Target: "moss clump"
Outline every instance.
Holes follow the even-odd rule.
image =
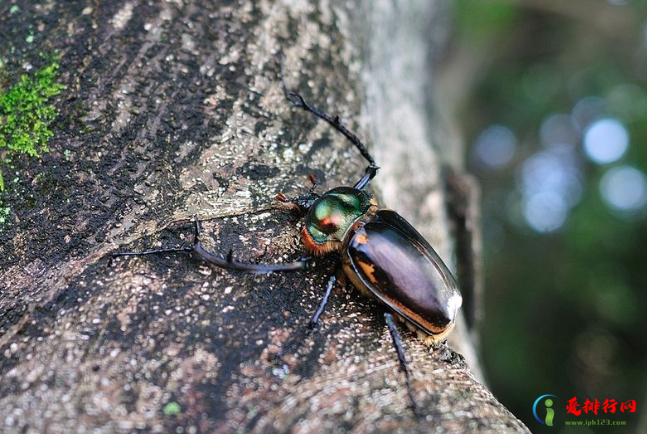
[[[54,105],[48,103],[51,97],[58,95],[66,87],[55,82],[58,75],[58,58],[53,58],[47,65],[37,71],[33,75],[23,74],[17,83],[4,93],[0,93],[0,152],[7,147],[10,153],[20,153],[35,157],[48,150],[47,144],[53,134],[49,127],[51,123],[56,117],[57,111]],[[0,191],[4,191],[4,183],[1,170],[0,171]]]
[[[4,206],[2,199],[0,197],[0,228],[2,228],[2,226],[5,222],[8,217],[10,212],[10,208],[8,206]]]
[[[167,416],[176,416],[181,413],[181,409],[180,405],[176,402],[168,402],[164,407],[162,411]]]

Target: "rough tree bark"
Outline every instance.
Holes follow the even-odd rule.
[[[7,71],[19,72],[26,62],[38,62],[38,51],[61,53],[61,79],[68,87],[58,104],[61,113],[49,154],[39,160],[17,161],[18,180],[5,196],[13,211],[0,237],[0,425],[2,432],[394,432],[522,432],[528,430],[476,380],[462,356],[446,346],[432,351],[403,330],[404,343],[413,376],[413,390],[424,415],[418,418],[411,413],[401,372],[379,309],[347,287],[338,287],[316,333],[306,335],[304,326],[320,300],[332,261],[320,260],[315,270],[258,276],[215,269],[183,254],[110,261],[109,252],[183,243],[191,239],[190,216],[200,214],[211,249],[225,256],[231,246],[237,259],[252,262],[286,262],[302,255],[296,219],[273,208],[275,193],[298,194],[308,187],[307,174],[314,173],[322,189],[353,183],[364,168],[358,153],[322,122],[289,106],[281,93],[276,53],[285,54],[286,82],[319,108],[338,114],[367,141],[382,169],[372,186],[379,199],[412,221],[448,261],[452,258],[438,148],[432,148],[427,96],[434,51],[445,35],[447,15],[444,2],[232,1],[42,1],[20,2],[20,12],[8,13],[14,1],[0,2],[0,52]],[[450,346],[470,355],[467,334],[461,332]],[[26,31],[34,34],[34,43],[25,42]]]

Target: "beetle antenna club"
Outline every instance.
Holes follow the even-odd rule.
[[[223,258],[206,251],[200,241],[200,223],[196,215],[194,222],[194,240],[191,246],[135,252],[114,253],[113,256],[129,256],[176,252],[190,253],[213,265],[227,269],[256,273],[283,272],[307,269],[311,257],[336,253],[345,276],[361,293],[383,305],[386,310],[384,317],[406,380],[407,393],[414,413],[418,416],[420,409],[414,400],[410,375],[404,350],[394,318],[403,323],[428,345],[444,341],[453,328],[462,299],[452,274],[437,253],[418,231],[395,211],[378,208],[377,201],[364,189],[376,175],[379,168],[363,143],[342,124],[338,116],[333,117],[310,105],[298,94],[287,90],[283,79],[281,58],[281,82],[286,98],[293,104],[325,121],[349,140],[359,151],[368,164],[362,176],[352,187],[340,186],[321,194],[314,193],[314,185],[306,195],[290,199],[280,192],[275,198],[305,218],[301,233],[304,246],[309,255],[296,262],[285,264],[247,264],[234,260],[232,250]],[[309,323],[308,331],[314,330],[324,310],[337,281],[337,270],[328,281],[324,296]]]

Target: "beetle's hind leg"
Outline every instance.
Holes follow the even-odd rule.
[[[407,362],[400,336],[393,318],[393,315],[389,312],[385,312],[384,317],[391,337],[398,356],[401,371],[405,374],[407,392],[410,400],[412,410],[418,417],[419,413],[418,406],[414,398],[411,385],[410,374],[408,369]]]
[[[111,257],[128,256],[139,256],[155,254],[179,252],[194,253],[206,262],[221,268],[236,270],[254,273],[263,273],[293,271],[306,269],[311,258],[309,257],[303,257],[296,262],[283,264],[255,264],[243,263],[233,260],[233,250],[229,251],[227,257],[223,258],[205,250],[201,243],[200,237],[201,233],[200,222],[196,214],[194,221],[194,238],[193,245],[176,248],[160,249],[156,249],[139,252],[120,252],[112,253]]]

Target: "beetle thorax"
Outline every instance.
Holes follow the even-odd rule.
[[[305,247],[313,254],[319,255],[340,249],[344,239],[355,222],[363,216],[370,213],[372,207],[376,208],[376,202],[365,191],[347,187],[339,187],[327,192],[315,201],[309,209],[305,221],[305,225],[302,231]]]

